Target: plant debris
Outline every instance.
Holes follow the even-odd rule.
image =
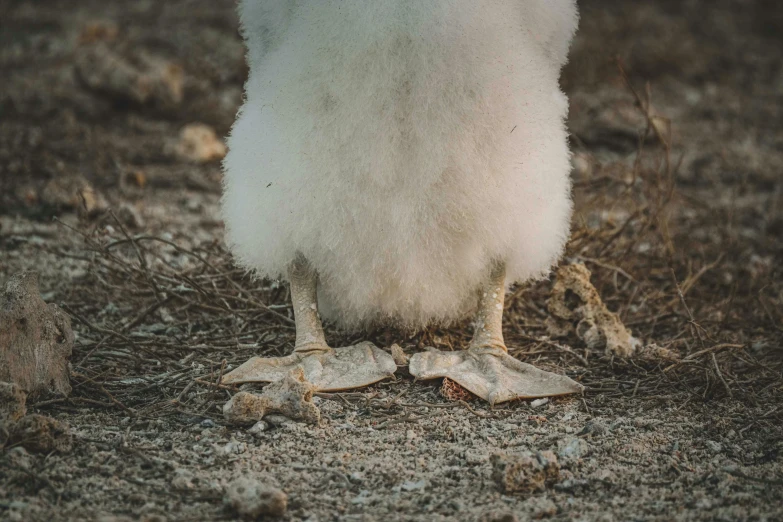
[[[574,332],[591,349],[605,348],[608,353],[626,357],[632,356],[641,344],[622,323],[617,315],[609,311],[595,288],[590,282],[591,273],[582,263],[562,265],[557,271],[555,283],[548,304],[548,309],[551,315],[547,318],[547,326],[549,334],[554,337],[565,337]]]
[[[448,378],[444,378],[440,388],[440,394],[446,399],[453,402],[474,400],[478,397],[455,381]]]

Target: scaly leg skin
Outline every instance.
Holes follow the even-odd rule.
[[[295,350],[290,356],[270,358],[255,357],[222,377],[222,383],[233,384],[252,382],[272,382],[281,380],[293,370],[299,367],[303,370],[305,379],[314,385],[317,391],[337,391],[362,387],[391,376],[396,370],[396,364],[390,355],[368,341],[352,346],[333,349],[327,345],[321,321],[318,315],[316,294],[317,274],[302,255],[289,266],[289,275],[296,328]]]
[[[505,293],[505,264],[494,263],[487,284],[482,290],[474,335],[467,350],[456,352],[442,352],[434,349],[416,354],[410,359],[409,372],[418,379],[449,378],[473,393],[486,400],[492,405],[515,399],[555,396],[577,393],[583,391],[583,386],[567,377],[537,369],[510,356],[504,343],[502,331],[502,317]]]

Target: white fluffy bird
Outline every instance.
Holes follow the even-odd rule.
[[[290,280],[297,331],[294,354],[280,358],[254,358],[227,375],[223,382],[275,381],[298,366],[320,391],[359,387],[391,375],[396,367],[389,354],[369,343],[332,350],[326,343],[318,311],[348,329],[385,321],[408,329],[456,319],[477,308],[476,335],[466,350],[450,352],[429,351],[412,356],[409,371],[418,378],[448,377],[491,402],[578,392],[581,386],[564,376],[544,372],[508,356],[500,324],[506,283],[545,276],[560,255],[569,232],[571,208],[567,136],[564,124],[568,101],[557,84],[578,19],[575,0],[241,0],[239,10],[250,70],[245,100],[230,137],[222,206],[229,244],[239,263],[263,276]]]

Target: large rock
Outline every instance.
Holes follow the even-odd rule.
[[[22,272],[11,277],[0,296],[0,381],[15,384],[30,397],[54,394],[67,395],[71,392],[68,368],[68,359],[72,352],[74,337],[69,316],[54,304],[46,304],[41,297],[38,286],[38,275],[34,272]]]

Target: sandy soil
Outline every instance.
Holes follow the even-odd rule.
[[[220,410],[233,391],[215,386],[221,367],[231,368],[255,354],[286,354],[293,339],[286,287],[254,280],[233,267],[221,243],[219,161],[187,158],[178,146],[182,127],[201,122],[225,136],[240,101],[245,68],[232,0],[117,1],[0,0],[0,281],[23,269],[39,270],[44,300],[61,304],[72,317],[77,339],[72,360],[72,396],[34,400],[29,410],[57,418],[72,427],[73,450],[45,455],[10,446],[0,452],[0,520],[234,520],[238,515],[225,501],[227,484],[242,475],[282,489],[288,496],[287,520],[778,520],[783,518],[783,311],[783,58],[783,11],[776,2],[741,0],[629,2],[584,2],[582,24],[563,83],[571,98],[576,216],[566,262],[585,262],[604,301],[648,348],[626,360],[589,348],[575,335],[553,340],[545,327],[550,281],[516,287],[507,302],[505,334],[513,355],[543,368],[567,374],[588,387],[584,397],[557,399],[542,405],[520,402],[491,409],[478,400],[456,401],[436,383],[416,383],[401,369],[396,380],[351,393],[316,396],[322,419],[318,426],[276,420],[255,431],[225,425]],[[335,344],[370,339],[387,348],[396,341],[409,355],[427,345],[458,348],[470,338],[469,322],[412,334],[385,329],[365,333],[327,332]],[[535,491],[511,491],[498,476],[503,461],[551,449],[561,465],[558,479]]]

